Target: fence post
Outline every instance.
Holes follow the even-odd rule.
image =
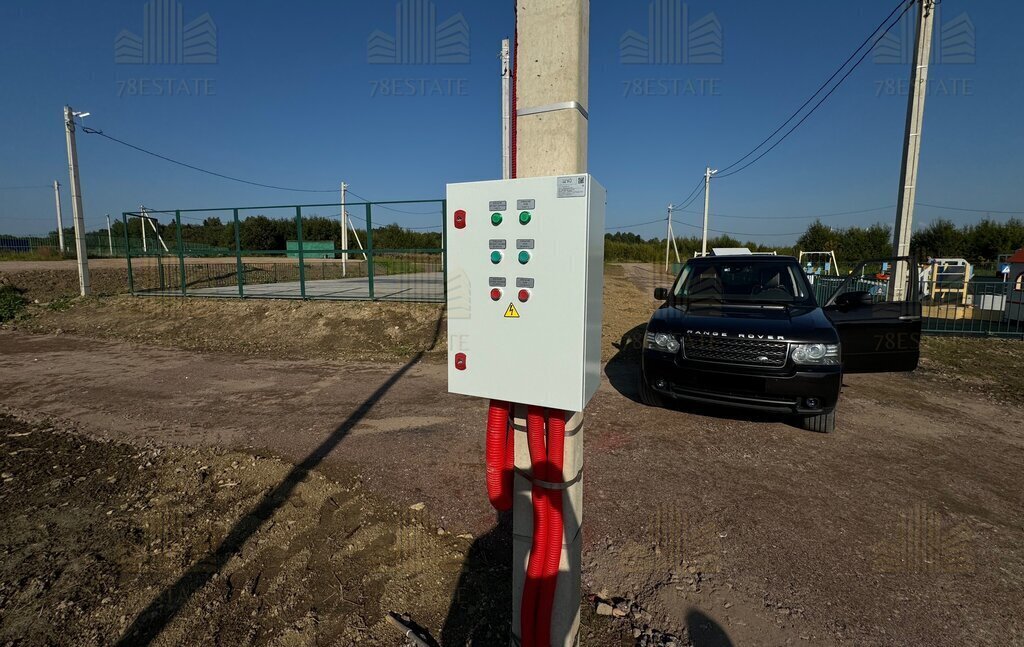
[[[300,295],[302,299],[306,298],[305,278],[304,257],[303,244],[302,227],[301,206],[296,206],[297,247],[298,249],[299,271]]]
[[[130,248],[130,240],[128,232],[128,227],[127,212],[123,212],[122,215],[124,227],[125,249],[125,253],[127,264],[129,290],[130,294],[134,295],[134,287]]]
[[[448,288],[448,271],[446,247],[447,235],[447,201],[445,198],[442,202],[442,234],[441,249],[443,277],[443,300],[447,304]]]
[[[367,232],[366,230],[367,244],[365,252],[367,260],[367,268],[369,297],[371,301],[375,301],[374,276],[375,272],[374,267],[374,260],[375,256],[374,251],[373,244],[371,203],[367,202],[365,206],[366,219]]]
[[[234,234],[236,257],[236,269],[238,292],[240,298],[244,298],[244,271],[241,258],[240,237],[240,227],[238,209],[233,209]]]
[[[187,295],[187,282],[185,269],[184,250],[182,231],[181,224],[180,210],[175,210],[176,236],[178,251],[181,293],[183,297]]]

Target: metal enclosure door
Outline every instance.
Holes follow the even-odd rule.
[[[823,308],[840,335],[843,370],[847,373],[899,372],[915,370],[919,362],[922,315],[915,261],[908,257],[864,261],[851,273]],[[907,276],[907,284],[902,286],[891,285],[897,275]],[[909,264],[910,271],[896,272],[898,263]]]

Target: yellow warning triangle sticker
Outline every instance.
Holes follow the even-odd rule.
[[[504,314],[504,318],[521,318],[513,303],[510,303]]]

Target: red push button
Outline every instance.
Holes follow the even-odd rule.
[[[456,369],[461,371],[466,370],[467,364],[467,359],[465,353],[456,353],[454,360],[454,364]]]
[[[502,293],[499,288],[493,288],[490,292],[490,297],[493,301],[497,301],[501,299]]]
[[[454,225],[456,229],[461,229],[465,228],[466,224],[466,214],[465,210],[455,210],[454,217]]]
[[[526,289],[521,289],[518,293],[518,297],[519,301],[524,303],[528,301],[530,297],[530,292]]]

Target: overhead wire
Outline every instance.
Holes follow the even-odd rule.
[[[770,136],[746,155],[724,169],[715,176],[719,179],[732,176],[746,169],[764,157],[778,146],[802,125],[843,83],[860,65],[883,37],[896,25],[915,3],[917,0],[902,0],[881,25],[886,24],[901,6],[906,5],[898,17],[879,34],[877,28],[867,40],[875,39],[871,46],[864,50],[855,63],[809,111],[791,128],[769,147],[752,160],[737,169],[726,172],[754,153],[762,146],[769,141],[807,105],[835,76],[831,77],[804,105]],[[839,69],[843,69],[849,62],[849,58]],[[854,55],[864,47],[863,43],[854,53]]]
[[[702,176],[695,187],[687,197],[678,204],[672,205],[673,210],[682,210],[691,203],[702,186],[704,182],[704,177]]]
[[[314,189],[298,188],[267,184],[248,180],[213,171],[180,161],[119,139],[107,134],[101,130],[82,126],[82,131],[87,134],[95,134],[137,151],[192,170],[236,182],[259,187],[294,192],[317,193],[335,193],[340,189]]]
[[[806,121],[830,95],[834,93],[859,66],[867,55],[895,26],[916,0],[900,0],[886,17],[843,62],[839,68],[818,87],[796,111],[768,136],[750,150],[750,152],[719,171],[718,178],[729,177],[754,164],[767,155]],[[727,172],[753,155],[802,113],[807,106],[844,70],[861,49],[865,49],[853,66],[812,108],[793,128],[789,130],[758,157],[732,172]],[[888,28],[886,26],[901,6],[903,10]],[[863,48],[873,39],[877,39],[867,49]],[[884,27],[885,31],[879,34]]]
[[[806,220],[836,217],[866,213],[895,208],[896,205],[885,206],[867,209],[813,215],[797,216],[774,216],[770,217],[762,216],[745,216],[716,213],[710,213],[709,215],[718,218],[740,219],[753,220]],[[681,211],[690,214],[702,215],[703,212],[695,211]]]
[[[1008,211],[981,209],[974,209],[957,207],[943,206],[919,202],[915,202],[916,206],[921,206],[945,210],[979,213],[1006,215],[1024,215],[1024,211]]]

